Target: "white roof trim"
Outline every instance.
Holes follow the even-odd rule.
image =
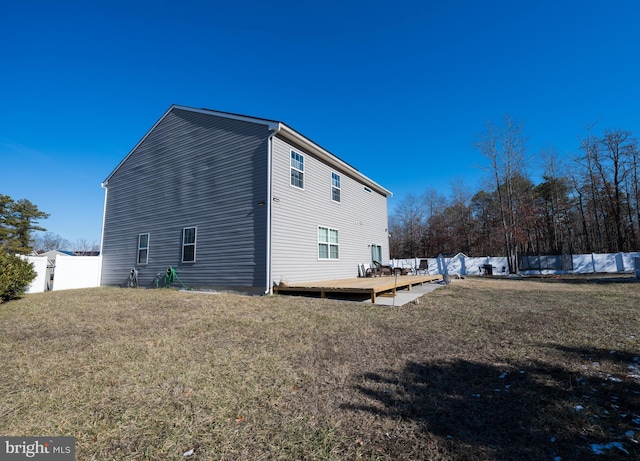
[[[130,151],[116,167],[107,177],[101,184],[102,188],[106,188],[109,180],[115,173],[128,159],[132,154],[146,139],[150,134],[156,127],[173,109],[176,105],[172,105],[148,131],[134,147]]]
[[[113,175],[127,160],[133,153],[146,139],[150,134],[171,111],[175,109],[217,116],[229,119],[237,120],[265,125],[276,134],[297,144],[309,150],[310,153],[317,156],[330,165],[360,180],[367,186],[386,196],[392,196],[392,192],[383,187],[361,173],[356,169],[329,152],[317,144],[285,124],[277,121],[206,109],[200,109],[173,104],[161,117],[108,176],[102,183],[102,187],[106,188],[109,180]]]
[[[172,105],[171,109],[176,109],[209,115],[219,116],[220,117],[230,119],[265,125],[269,127],[270,130],[275,130],[279,124],[279,122],[271,120],[237,114],[230,113],[207,109],[200,109],[177,105]]]
[[[392,192],[383,187],[361,173],[353,167],[293,129],[284,124],[280,123],[279,135],[296,143],[306,148],[312,153],[330,165],[358,179],[368,186],[385,196],[392,196]]]

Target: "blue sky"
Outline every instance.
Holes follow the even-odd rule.
[[[281,120],[351,164],[395,194],[389,203],[391,210],[408,193],[421,193],[431,187],[446,195],[453,181],[463,181],[472,192],[483,186],[483,159],[472,143],[488,120],[499,122],[507,114],[525,122],[531,156],[552,145],[562,155],[575,155],[587,124],[598,121],[597,128],[620,128],[640,133],[640,3],[635,1],[376,1],[193,1],[0,1],[0,194],[29,199],[52,216],[41,224],[70,241],[100,239],[104,194],[100,184],[172,103]]]

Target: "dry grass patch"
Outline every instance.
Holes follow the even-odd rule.
[[[459,280],[422,298],[420,305],[397,309],[327,300],[290,297],[248,297],[230,294],[211,295],[163,290],[94,289],[36,294],[0,306],[0,433],[4,435],[74,435],[79,460],[182,460],[182,453],[199,443],[193,459],[424,459],[483,460],[554,459],[633,459],[639,457],[640,414],[639,285],[630,283],[578,283],[538,280],[515,281],[484,278]],[[591,444],[617,443],[603,455],[595,455]]]

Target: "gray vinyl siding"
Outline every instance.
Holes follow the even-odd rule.
[[[272,190],[272,277],[275,284],[282,281],[295,282],[325,280],[358,277],[357,265],[371,262],[370,244],[382,245],[383,260],[389,259],[387,204],[387,197],[377,192],[366,193],[363,184],[345,173],[321,161],[304,150],[294,146],[279,137],[273,139]],[[318,260],[318,225],[339,230],[339,260]],[[290,155],[291,149],[304,155],[304,191],[290,185]],[[341,174],[341,203],[332,202],[331,187],[331,171]]]
[[[139,272],[138,278],[141,286],[153,286],[156,274],[164,274],[169,266],[176,268],[179,277],[186,286],[238,289],[263,292],[266,288],[267,188],[268,137],[270,133],[266,125],[173,108],[162,119],[108,179],[104,223],[102,285],[124,285],[131,269],[135,266]],[[182,263],[182,228],[197,226],[196,263]],[[138,237],[142,233],[149,233],[148,265],[136,265]]]

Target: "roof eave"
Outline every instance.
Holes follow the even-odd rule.
[[[367,186],[379,193],[385,196],[393,196],[392,192],[380,185],[363,174],[353,167],[304,136],[299,133],[285,124],[280,123],[279,135],[307,149],[325,162],[339,169],[360,180]]]
[[[172,110],[176,109],[212,115],[266,125],[273,132],[309,150],[309,152],[317,156],[328,164],[349,174],[360,180],[367,186],[379,193],[385,196],[393,196],[392,192],[388,190],[361,173],[356,169],[298,132],[281,122],[271,120],[252,117],[207,109],[200,109],[173,104],[148,131],[125,157],[107,177],[101,184],[102,188],[107,188],[109,180],[164,119]]]
[[[199,113],[210,115],[219,116],[230,119],[238,120],[266,125],[268,129],[277,131],[279,124],[279,122],[236,114],[206,109],[200,109],[173,104],[148,131],[125,157],[107,177],[101,184],[102,188],[107,188],[109,180],[116,172],[127,160],[133,153],[147,138],[170,112],[175,109]]]
[[[173,109],[179,106],[172,105],[158,120],[147,132],[133,148],[129,152],[107,177],[101,184],[101,187],[106,188],[108,185],[109,180],[128,159],[133,153],[146,139],[150,134]]]

